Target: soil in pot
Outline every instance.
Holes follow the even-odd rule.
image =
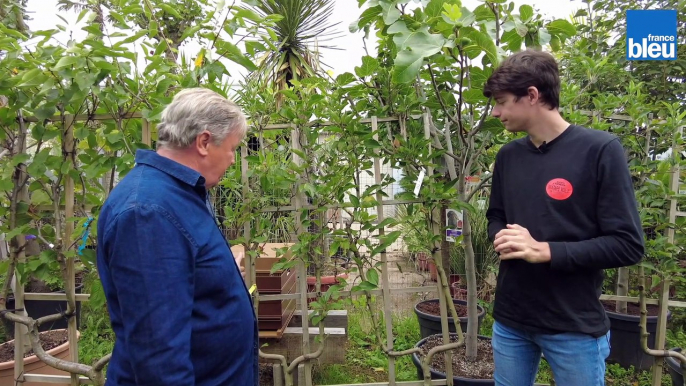
[[[627,303],[627,315],[636,316],[640,316],[640,305],[637,303]],[[604,300],[601,302],[604,308],[607,312],[611,312],[616,313],[616,301]],[[657,305],[647,304],[646,309],[648,316],[658,316],[659,312],[659,308]]]
[[[494,366],[493,359],[493,353],[490,339],[478,339],[478,349],[476,361],[466,361],[466,347],[464,346],[452,350],[452,369],[454,377],[458,377],[472,379],[482,379],[486,380],[493,379]],[[441,335],[432,335],[426,339],[425,343],[420,348],[419,358],[422,359],[432,348],[443,344],[443,340]],[[438,353],[432,357],[432,361],[430,365],[431,369],[445,374],[446,370],[444,353]],[[458,338],[454,333],[451,337],[451,342],[456,342]]]
[[[24,302],[26,311],[29,317],[36,319],[46,316],[56,314],[67,310],[67,304],[66,300],[25,300]],[[40,332],[59,329],[66,329],[68,325],[68,318],[63,318],[52,322],[43,324],[39,328]],[[55,291],[47,287],[41,287],[41,284],[34,283],[25,289],[26,292],[39,293],[64,293],[63,289]],[[5,328],[5,334],[7,339],[14,339],[14,324],[5,318],[1,318]],[[77,273],[75,293],[80,294],[83,288],[83,273]],[[76,302],[75,316],[77,321],[77,330],[81,325],[81,302]],[[8,297],[6,305],[7,309],[15,309],[15,298],[11,295]]]
[[[440,317],[440,304],[437,300],[436,302],[426,302],[420,303],[416,308],[425,313]],[[460,304],[455,303],[455,309],[458,317],[466,317],[468,310],[466,305]],[[449,313],[450,318],[452,314]]]
[[[429,299],[421,302],[415,305],[414,311],[417,316],[420,327],[420,334],[422,338],[435,334],[441,333],[442,329],[440,317],[440,304],[438,299]],[[462,331],[466,332],[468,325],[467,312],[468,314],[467,302],[463,300],[452,299],[454,304]],[[479,329],[485,315],[485,311],[482,307],[477,305],[478,314],[477,317],[477,327]],[[448,314],[450,332],[456,332],[451,313]]]
[[[40,333],[40,339],[43,348],[46,352],[49,350],[67,342],[68,338],[68,330],[55,330]],[[14,341],[10,341],[2,344],[0,344],[0,363],[12,361],[14,360]],[[23,357],[27,358],[34,355],[33,350],[28,350]]]

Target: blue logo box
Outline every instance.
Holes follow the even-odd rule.
[[[626,13],[627,27],[626,42],[626,60],[676,60],[677,54],[677,10],[628,10]]]

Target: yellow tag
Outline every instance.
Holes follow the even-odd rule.
[[[254,284],[250,287],[249,292],[252,295],[257,288],[256,284]]]

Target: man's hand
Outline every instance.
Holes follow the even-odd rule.
[[[539,242],[533,239],[527,229],[515,224],[508,224],[506,228],[497,233],[494,240],[495,251],[499,253],[501,260],[520,259],[524,260],[530,263],[542,263],[549,262],[551,258],[549,244],[544,242]]]
[[[242,265],[241,267],[241,263],[244,257],[244,252],[241,251],[234,254],[234,258],[237,265],[241,273],[242,278],[245,280],[245,269]]]

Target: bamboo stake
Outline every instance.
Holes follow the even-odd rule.
[[[143,117],[142,122],[142,142],[148,146],[150,147],[152,146],[151,125],[149,121]]]
[[[308,307],[307,294],[308,290],[307,279],[307,270],[304,261],[300,261],[297,266],[298,278],[299,285],[302,316],[308,315]],[[306,355],[310,353],[309,322],[309,318],[303,317],[302,321],[303,335],[302,333],[303,346],[302,354]],[[295,207],[296,211],[300,211],[305,201],[304,193],[301,193],[299,188],[302,183],[302,176],[299,176],[296,184]],[[311,376],[311,364],[307,360],[303,365],[304,377],[299,377],[297,382],[308,386],[312,385]],[[302,147],[300,143],[300,131],[296,126],[291,131],[291,145],[293,150],[302,151]],[[293,162],[298,166],[302,165],[303,159],[295,152],[293,152]],[[297,224],[296,234],[301,235],[305,230],[301,220]]]
[[[13,177],[14,183],[13,199],[11,203],[10,214],[10,224],[13,229],[17,227],[17,204],[22,202],[29,203],[28,182],[28,175],[26,165],[23,163],[17,166]],[[15,309],[25,309],[24,302],[24,289],[18,276],[19,272],[15,270],[16,263],[24,261],[25,255],[26,240],[24,235],[21,234],[14,237],[15,251],[11,251],[11,262],[10,269],[15,271],[12,279],[13,291],[15,299]],[[24,365],[23,360],[28,344],[27,336],[28,332],[27,326],[19,323],[14,323],[15,348],[14,357],[14,379],[19,382],[23,382]],[[21,111],[18,115],[20,130],[17,142],[17,150],[15,154],[25,154],[27,142],[27,129]],[[26,311],[17,311],[17,315],[27,316]]]
[[[74,180],[69,172],[64,175],[65,181],[65,223],[64,236],[62,242],[62,247],[63,257],[68,252],[74,230],[74,222],[72,219],[74,215],[75,193]],[[74,137],[74,116],[65,118],[63,130],[65,130],[63,147],[65,151],[64,155],[65,161],[70,163],[70,169],[75,169],[75,153],[76,149]],[[74,258],[66,258],[66,286],[65,291],[68,298],[68,312],[75,309],[74,297],[75,293],[75,281]],[[78,337],[77,333],[76,316],[71,316],[68,321],[68,339],[71,347],[69,359],[73,362],[78,364]],[[71,373],[71,386],[79,386],[79,375]]]
[[[385,250],[381,252],[382,282],[382,287],[384,307],[386,334],[386,349],[388,352],[393,351],[393,337],[391,303],[391,295],[389,289],[389,280],[387,254]],[[381,191],[377,191],[376,195],[377,205],[377,219],[380,223],[384,221],[384,217],[383,195]],[[389,375],[389,385],[395,386],[396,382],[396,374],[395,357],[388,356],[389,363],[388,367]],[[374,172],[375,184],[380,185],[382,181],[381,172],[381,161],[377,155],[374,159]],[[372,116],[372,131],[374,134],[374,139],[378,141],[378,127],[377,116]],[[380,239],[385,235],[385,229],[381,228],[377,231]]]

